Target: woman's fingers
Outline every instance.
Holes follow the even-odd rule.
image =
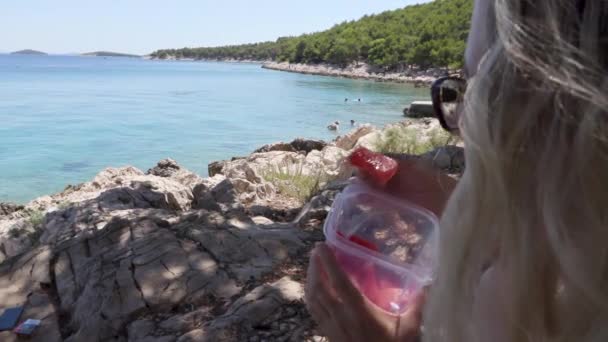
[[[402,341],[414,341],[419,335],[419,320],[422,304],[417,301],[412,305],[417,307],[401,317],[391,315],[376,307],[362,296],[345,273],[340,267],[332,251],[324,244],[317,244],[311,255],[306,286],[305,300],[309,311],[317,323],[320,331],[332,341],[390,341],[395,340],[395,332],[403,333],[397,336],[407,338]],[[399,321],[404,325],[399,327]]]
[[[312,251],[307,275],[308,275],[305,291],[305,300],[308,308],[317,321],[327,320],[331,315],[331,310],[340,305],[339,301],[332,295],[324,276],[319,254],[318,256],[316,249]]]
[[[362,298],[360,293],[357,288],[353,285],[351,281],[338,264],[331,250],[324,244],[319,244],[316,249],[323,267],[327,274],[331,285],[342,301],[347,300],[352,304],[357,304],[362,302]]]
[[[397,335],[405,338],[409,341],[415,341],[419,340],[421,332],[421,325],[423,317],[423,308],[426,301],[426,290],[423,290],[414,298],[407,312],[403,315],[399,317],[399,321]]]
[[[417,295],[412,302],[411,306],[405,314],[410,321],[416,325],[419,325],[422,320],[423,309],[426,302],[427,291],[423,290]]]

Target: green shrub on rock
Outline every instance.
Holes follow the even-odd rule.
[[[327,176],[321,172],[309,173],[305,172],[302,164],[286,164],[282,165],[270,165],[265,169],[260,171],[263,179],[272,184],[277,188],[279,193],[297,200],[302,204],[307,202],[318,193],[322,185],[328,181]]]
[[[424,134],[417,127],[401,126],[394,126],[386,129],[374,144],[373,149],[379,152],[387,154],[402,154],[419,155],[439,147],[447,145],[453,138],[449,133],[438,127],[434,128]]]

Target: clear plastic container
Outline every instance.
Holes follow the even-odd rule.
[[[334,252],[338,263],[365,297],[382,309],[392,314],[401,314],[406,311],[410,302],[420,291],[423,287],[431,282],[437,257],[439,231],[437,218],[433,213],[414,204],[378,191],[355,179],[336,199],[325,222],[324,233],[328,244]]]

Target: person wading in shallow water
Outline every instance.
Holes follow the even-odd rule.
[[[306,286],[306,305],[322,331],[332,341],[435,341],[466,342],[572,341],[593,342],[608,341],[608,216],[606,212],[608,192],[608,2],[600,0],[476,0],[465,57],[465,80],[440,79],[432,88],[435,95],[450,83],[463,92],[463,102],[442,103],[455,97],[433,96],[442,127],[463,137],[467,167],[458,183],[412,160],[401,162],[399,173],[387,186],[386,190],[429,209],[441,217],[440,252],[436,277],[427,295],[420,295],[407,313],[397,318],[379,310],[360,294],[337,265],[334,256],[323,243],[312,251]]]

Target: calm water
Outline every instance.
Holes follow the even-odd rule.
[[[427,91],[409,86],[304,75],[265,70],[258,65],[246,64],[147,61],[137,59],[117,58],[52,56],[18,56],[0,55],[0,201],[26,202],[38,196],[60,191],[67,185],[88,180],[106,166],[133,165],[145,171],[163,157],[171,157],[187,168],[205,175],[208,162],[249,153],[261,144],[300,137],[331,139],[336,135],[326,130],[327,123],[337,120],[348,125],[350,119],[379,125],[400,120],[402,109],[412,101],[427,98]],[[362,102],[344,102],[344,98],[361,98]]]

